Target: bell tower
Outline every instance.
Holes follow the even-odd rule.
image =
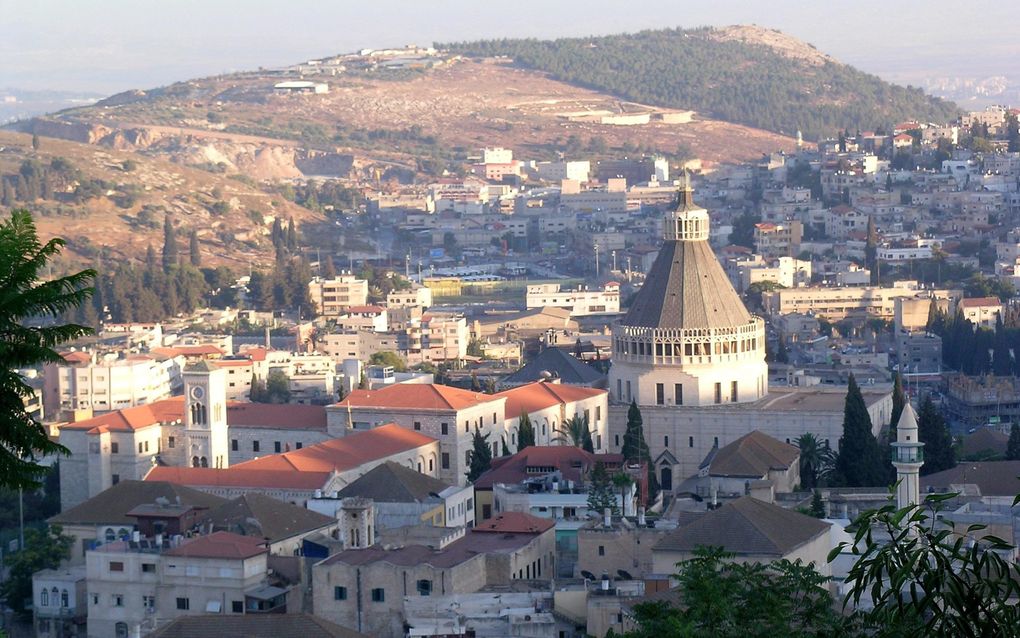
[[[205,467],[224,468],[228,466],[228,438],[226,416],[226,371],[215,367],[209,362],[204,360],[184,368],[185,399],[184,412],[186,449],[184,463],[193,467]]]

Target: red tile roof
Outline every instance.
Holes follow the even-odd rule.
[[[265,361],[269,350],[263,347],[254,347],[252,348],[243,349],[240,353],[242,356],[246,356],[253,361]]]
[[[238,535],[230,532],[220,531],[204,536],[199,536],[165,552],[164,555],[170,556],[219,559],[236,559],[241,560],[253,557],[268,552],[263,540],[255,537]]]
[[[369,462],[386,458],[395,454],[408,451],[433,443],[436,439],[395,424],[387,424],[368,430],[354,433],[342,438],[332,439],[297,450],[268,456],[234,465],[228,470],[267,470],[307,472],[330,472],[335,470],[339,472],[350,470]]]
[[[961,307],[966,308],[993,306],[1001,306],[1002,304],[998,297],[982,297],[978,298],[963,298],[960,303]]]
[[[517,418],[524,413],[530,414],[556,405],[570,403],[606,394],[606,390],[539,381],[500,392],[492,396],[506,398],[505,411],[506,419]]]
[[[215,367],[246,367],[253,366],[253,361],[249,359],[219,359],[214,362]]]
[[[542,518],[523,512],[504,512],[475,526],[473,530],[477,533],[542,533],[552,528],[556,525],[552,520]]]
[[[174,422],[182,420],[184,411],[183,402],[183,397],[173,397],[144,405],[119,410],[106,414],[81,421],[62,425],[60,429],[71,430],[84,430],[89,434],[96,434],[108,431],[121,432],[137,431],[157,424]]]
[[[81,351],[74,352],[66,352],[61,355],[68,363],[89,363],[91,360],[91,356],[89,353]]]
[[[253,427],[260,428],[315,430],[326,432],[326,412],[324,406],[289,404],[277,404],[230,402],[227,406],[227,424],[234,427]]]
[[[226,468],[207,468],[154,466],[145,477],[144,481],[160,481],[199,488],[208,487],[265,488],[309,490],[324,488],[331,477],[331,472],[293,471],[295,470],[248,469],[237,466]]]
[[[431,410],[460,410],[476,406],[488,402],[500,400],[494,395],[488,395],[439,384],[395,384],[379,390],[353,390],[338,406],[356,408],[408,409]]]
[[[221,356],[225,354],[223,350],[216,346],[209,344],[204,345],[160,347],[150,349],[152,353],[170,357],[181,355],[186,357],[216,355]]]

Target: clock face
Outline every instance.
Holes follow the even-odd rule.
[[[196,386],[191,389],[190,393],[192,398],[196,400],[201,400],[204,396],[204,390],[201,386]]]

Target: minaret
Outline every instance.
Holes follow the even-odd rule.
[[[902,509],[911,505],[920,505],[919,471],[923,463],[923,444],[918,439],[918,426],[914,410],[908,400],[896,425],[897,441],[892,444],[892,462],[897,472],[897,507]]]

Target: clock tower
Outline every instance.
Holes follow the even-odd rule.
[[[186,444],[183,462],[192,467],[207,467],[224,468],[228,466],[228,435],[226,417],[226,371],[215,367],[210,362],[202,360],[185,368],[183,375],[185,388],[184,420],[185,424],[184,436]]]

